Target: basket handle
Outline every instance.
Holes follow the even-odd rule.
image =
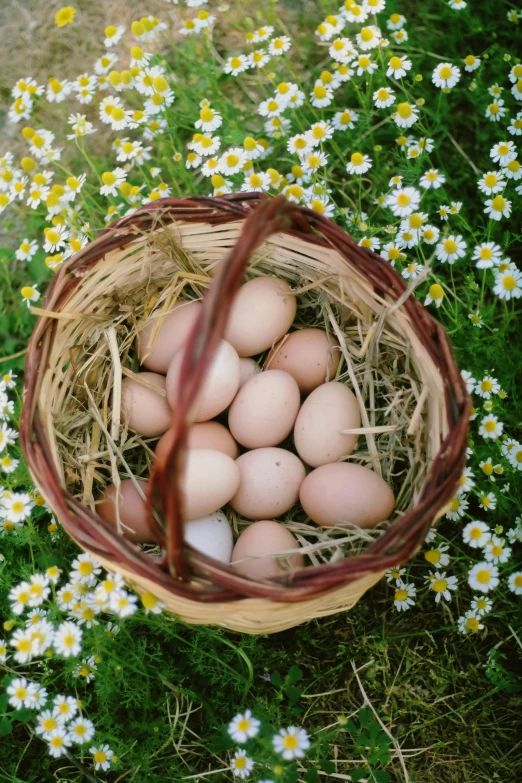
[[[220,266],[214,279],[203,299],[202,308],[185,345],[172,423],[173,437],[166,452],[154,463],[147,502],[149,528],[164,549],[166,563],[172,576],[185,581],[191,579],[184,542],[184,499],[180,479],[186,467],[186,446],[188,429],[193,420],[195,400],[203,384],[225,330],[234,297],[242,282],[246,266],[253,251],[272,234],[295,226],[309,233],[310,227],[305,217],[283,195],[261,201],[246,219],[236,243]]]

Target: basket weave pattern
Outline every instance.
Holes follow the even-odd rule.
[[[31,339],[26,362],[25,398],[20,431],[21,441],[34,481],[71,537],[85,550],[95,555],[107,568],[121,572],[136,589],[156,593],[174,614],[192,622],[213,623],[253,633],[275,631],[352,606],[386,569],[411,558],[454,493],[464,465],[470,401],[445,332],[413,296],[408,296],[403,278],[381,257],[357,245],[340,227],[315,212],[287,202],[282,196],[272,199],[256,194],[234,194],[219,198],[161,199],[114,223],[68,261],[56,275],[41,307],[55,315],[39,317]],[[359,555],[335,562],[303,568],[265,582],[254,582],[183,544],[183,499],[179,480],[185,461],[185,444],[193,402],[203,382],[208,365],[225,329],[229,308],[252,254],[268,241],[275,246],[281,237],[295,258],[318,257],[332,275],[351,274],[353,282],[363,281],[383,312],[410,336],[415,355],[422,361],[436,391],[421,400],[438,417],[440,437],[432,438],[429,469],[413,506],[395,519],[388,529]],[[89,277],[117,267],[125,272],[122,260],[129,247],[139,247],[148,235],[169,226],[178,231],[188,250],[197,246],[197,229],[220,238],[228,252],[218,264],[199,319],[185,350],[182,371],[184,382],[173,418],[175,437],[171,452],[156,463],[151,478],[150,525],[163,549],[163,557],[151,557],[126,540],[97,516],[94,507],[68,491],[52,430],[53,412],[67,393],[66,383],[57,383],[58,369],[69,357],[63,346],[75,338],[78,322],[84,326],[93,315],[90,301],[82,302],[82,286]]]

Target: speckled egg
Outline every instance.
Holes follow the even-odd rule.
[[[300,486],[305,477],[305,468],[297,456],[285,449],[271,447],[251,450],[244,453],[236,461],[240,474],[240,483],[237,491],[230,501],[231,506],[242,516],[251,519],[260,519],[280,516],[288,511],[298,500]]]

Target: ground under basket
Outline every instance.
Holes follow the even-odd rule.
[[[174,615],[190,623],[214,624],[249,633],[270,633],[294,626],[310,619],[349,609],[392,566],[410,559],[454,494],[465,462],[469,400],[444,330],[420,304],[391,265],[376,254],[359,246],[331,220],[283,199],[253,194],[159,200],[114,223],[74,256],[57,273],[45,298],[28,349],[20,438],[33,479],[69,535],[86,551],[95,555],[107,569],[120,572],[136,590],[156,594]],[[307,525],[295,529],[313,564],[271,580],[255,582],[183,544],[183,499],[177,482],[184,463],[184,450],[191,405],[204,378],[204,372],[224,332],[229,306],[246,273],[284,276],[324,319],[330,331],[341,341],[344,379],[353,387],[363,410],[363,430],[355,457],[399,483],[397,510],[390,524],[377,531],[362,548],[360,540],[347,552],[333,539],[310,540]],[[200,319],[185,349],[183,393],[173,419],[176,438],[169,456],[156,463],[151,476],[150,521],[162,548],[147,552],[124,539],[96,515],[95,499],[100,486],[119,477],[138,442],[127,432],[121,409],[121,377],[133,373],[134,339],[141,317],[167,312],[180,293],[193,298],[207,290]],[[386,400],[381,406],[375,396],[380,389]]]

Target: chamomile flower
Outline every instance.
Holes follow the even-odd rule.
[[[511,555],[511,548],[505,546],[505,541],[497,536],[492,536],[490,540],[486,544],[484,550],[484,554],[486,561],[494,563],[504,563],[508,561]]]
[[[457,494],[450,501],[446,515],[450,520],[456,521],[462,517],[466,512],[469,505],[469,502],[466,497],[461,494]]]
[[[31,707],[31,693],[36,683],[30,683],[24,676],[11,681],[7,687],[6,691],[9,698],[9,704],[16,709],[20,709],[24,707]]]
[[[16,649],[13,657],[16,662],[22,664],[30,662],[34,655],[38,654],[38,643],[33,639],[31,629],[17,629],[14,633],[10,640],[10,645]]]
[[[397,105],[397,110],[392,115],[392,117],[398,127],[405,128],[411,127],[418,119],[418,109],[413,105],[407,102],[402,102]]]
[[[346,167],[347,172],[351,174],[365,174],[372,166],[372,161],[370,156],[357,152],[355,152],[350,155],[350,160]]]
[[[432,565],[445,567],[449,564],[450,558],[447,552],[449,547],[446,543],[442,543],[437,546],[429,549],[424,552],[424,557],[426,561]]]
[[[390,78],[399,79],[403,78],[412,66],[411,60],[405,57],[400,57],[395,55],[390,58],[388,65],[386,76]]]
[[[413,280],[419,276],[423,272],[424,268],[423,266],[414,261],[408,263],[406,267],[402,270],[401,274],[403,278]]]
[[[225,74],[229,74],[236,76],[246,70],[250,67],[250,61],[247,55],[240,54],[235,56],[228,57],[225,63],[223,70]]]
[[[351,62],[357,54],[357,52],[349,38],[339,38],[334,40],[329,49],[329,53],[333,60],[343,64]]]
[[[414,584],[410,583],[404,583],[400,581],[396,584],[396,589],[394,593],[394,605],[397,611],[405,611],[415,604],[416,588]]]
[[[264,49],[258,49],[248,55],[248,63],[250,68],[261,68],[270,62],[270,57]]]
[[[268,191],[271,186],[271,182],[270,175],[266,172],[256,172],[246,175],[245,180],[241,187],[241,190],[247,192],[259,192]]]
[[[246,710],[245,713],[236,715],[230,723],[228,727],[228,732],[232,739],[240,744],[245,743],[248,739],[256,736],[259,732],[261,722],[257,719],[253,717],[250,710]]]
[[[392,105],[395,101],[395,95],[394,91],[390,88],[386,87],[381,87],[373,93],[373,100],[377,108],[386,108]]]
[[[314,123],[305,135],[310,145],[314,147],[332,138],[334,131],[333,127],[328,122],[321,120],[320,122]]]
[[[366,54],[360,54],[353,62],[353,64],[356,69],[357,76],[361,76],[365,74],[371,75],[378,68],[378,64],[372,60],[370,56]]]
[[[507,178],[514,181],[518,181],[522,176],[522,164],[517,160],[512,160],[503,168],[503,172]]]
[[[39,248],[38,244],[36,240],[31,240],[24,238],[19,247],[15,252],[15,256],[17,260],[24,261],[31,261],[33,256],[37,252]]]
[[[34,501],[28,493],[22,493],[12,492],[9,496],[2,499],[1,505],[2,515],[7,519],[15,524],[25,521],[31,514],[34,505]],[[4,422],[0,428],[0,437],[9,438],[9,433],[13,431],[6,427]],[[12,439],[8,442],[13,443]]]
[[[310,101],[311,105],[317,108],[324,108],[328,106],[332,103],[334,94],[332,89],[327,88],[322,84],[316,84],[313,89],[310,95]]]
[[[299,134],[291,137],[287,142],[287,148],[289,152],[298,154],[301,157],[303,157],[311,152],[315,145],[313,145],[308,135]]]
[[[360,116],[353,110],[346,109],[343,111],[336,112],[332,120],[332,125],[335,130],[342,130],[353,129]]]
[[[248,159],[245,150],[239,147],[235,147],[229,149],[223,153],[219,160],[219,172],[227,176],[232,175],[240,171],[244,166]]]
[[[522,273],[516,267],[512,267],[504,271],[497,274],[493,291],[499,298],[508,300],[512,298],[520,298],[522,295]]]
[[[291,47],[291,39],[287,36],[281,36],[274,38],[270,41],[268,51],[273,56],[280,56],[288,52]]]
[[[345,2],[342,10],[343,14],[348,22],[357,23],[361,23],[365,21],[368,17],[369,11],[362,5],[360,5],[355,2],[351,2],[347,3]]]
[[[382,36],[381,30],[376,25],[369,25],[364,27],[357,33],[355,37],[358,47],[363,51],[368,51],[379,46],[381,42]]]
[[[460,79],[461,73],[459,68],[449,63],[441,63],[433,70],[432,77],[432,81],[436,87],[444,89],[451,89],[457,84]]]
[[[44,739],[48,740],[52,732],[60,726],[56,718],[53,714],[51,710],[45,710],[38,715],[36,719],[36,725],[35,732]]]
[[[83,717],[77,717],[70,723],[67,728],[71,742],[81,745],[91,740],[95,733],[95,728],[93,722]]]
[[[430,573],[427,579],[429,583],[429,587],[435,594],[435,602],[439,603],[443,597],[447,602],[451,601],[451,591],[457,590],[458,580],[456,576],[446,576],[445,572],[434,571],[436,573]]]
[[[510,124],[507,129],[510,134],[518,136],[522,135],[522,112],[518,112],[516,117],[512,118]]]
[[[151,593],[141,593],[140,598],[141,602],[146,614],[161,614],[165,608],[165,604],[161,601],[156,596]]]
[[[387,28],[391,31],[398,30],[404,27],[406,23],[406,19],[403,15],[396,13],[392,13],[386,22]]]
[[[81,628],[73,622],[69,621],[65,621],[59,625],[55,632],[53,643],[56,652],[64,657],[78,656],[81,652],[81,644],[83,632]]]
[[[111,750],[109,744],[103,744],[97,747],[92,747],[88,750],[93,756],[93,761],[95,770],[101,770],[105,771],[109,769],[111,760],[114,755],[114,751]]]
[[[502,251],[499,245],[492,242],[484,242],[474,248],[472,259],[476,261],[476,267],[479,269],[487,269],[499,264],[502,257]]]
[[[376,237],[369,237],[365,236],[358,243],[360,246],[378,253],[380,246],[380,240]]]
[[[122,589],[115,591],[111,594],[109,605],[110,605],[110,610],[122,618],[130,616],[136,612],[138,608],[137,605],[137,596],[134,595]]]
[[[392,241],[385,244],[380,251],[380,255],[387,260],[393,265],[395,265],[395,262],[400,259],[402,260],[406,257],[402,253],[402,248],[399,244]]]
[[[223,120],[220,114],[209,106],[204,106],[200,111],[199,119],[195,123],[195,128],[199,128],[204,132],[209,134],[221,126]]]
[[[502,434],[503,428],[503,423],[499,421],[497,416],[490,414],[482,419],[479,429],[479,434],[486,439],[497,439]]]
[[[473,548],[484,548],[490,537],[490,527],[485,523],[477,520],[473,520],[465,526],[462,532],[463,541]]]
[[[436,257],[443,263],[453,264],[456,260],[465,256],[466,252],[466,244],[461,235],[449,235],[438,244],[435,249]]]
[[[393,214],[398,217],[406,217],[417,210],[420,203],[421,195],[417,189],[409,187],[397,188],[390,193],[386,198],[385,205],[390,208]]]
[[[510,575],[508,579],[508,589],[516,595],[522,595],[522,571],[518,571]]]
[[[461,633],[476,633],[484,628],[483,624],[480,621],[480,616],[472,609],[467,612],[458,619],[458,628]]]
[[[480,67],[481,62],[480,58],[473,55],[474,54],[470,54],[465,57],[464,62],[464,69],[468,72],[472,72],[476,70]]]
[[[510,141],[502,141],[493,146],[490,151],[490,156],[494,162],[498,162],[501,166],[505,166],[509,162],[517,158],[517,151],[514,142]]]
[[[445,295],[444,290],[440,284],[435,283],[430,286],[428,294],[424,301],[424,305],[427,306],[433,303],[438,309],[441,305]]]
[[[476,564],[469,570],[468,577],[468,583],[472,589],[480,592],[487,593],[499,585],[498,570],[498,566],[485,561]]]
[[[489,511],[495,510],[497,504],[497,500],[495,495],[491,492],[485,493],[479,496],[478,500],[479,504],[484,510]]]
[[[101,177],[103,184],[100,189],[100,194],[106,196],[110,195],[114,196],[118,196],[118,191],[121,185],[127,179],[127,171],[120,167],[118,167],[112,171],[106,171],[102,173]]]
[[[475,388],[475,392],[480,396],[487,400],[489,400],[492,394],[497,394],[500,390],[500,385],[497,380],[491,376],[487,375],[478,383]]]
[[[471,607],[475,614],[479,616],[483,616],[490,612],[492,608],[492,604],[491,600],[484,596],[474,596],[471,602]]]
[[[72,569],[70,575],[71,581],[90,586],[95,584],[101,571],[100,563],[91,554],[83,553],[73,560],[72,565]]]
[[[446,179],[445,175],[441,174],[437,169],[428,169],[422,176],[419,182],[420,186],[425,189],[438,189],[445,183]]]
[[[393,580],[398,584],[403,582],[402,577],[405,574],[406,570],[405,568],[399,566],[395,566],[387,571],[385,574],[386,579],[390,584]]]
[[[33,574],[30,578],[29,582],[30,586],[29,590],[30,594],[30,599],[28,603],[29,607],[36,607],[41,605],[47,598],[50,592],[49,581],[47,576],[43,574]]]
[[[295,758],[303,758],[307,749],[310,747],[310,741],[307,733],[304,729],[293,726],[281,729],[272,739],[274,750],[282,756],[286,760],[291,760]]]
[[[522,470],[522,444],[516,443],[512,449],[508,453],[508,459],[512,467],[519,470]]]
[[[248,777],[254,766],[254,762],[251,758],[247,756],[245,750],[237,750],[233,757],[230,766],[232,772],[234,776],[243,779]]]
[[[490,219],[498,221],[502,219],[502,217],[509,218],[511,214],[511,210],[512,202],[507,199],[503,196],[499,194],[494,197],[494,198],[486,200],[484,212]]]

